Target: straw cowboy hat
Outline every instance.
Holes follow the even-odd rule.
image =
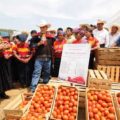
[[[46,31],[51,32],[55,32],[56,34],[56,29],[52,27],[51,27]]]
[[[91,26],[88,24],[80,24],[80,28],[81,27],[85,26],[89,28]]]
[[[107,22],[103,20],[98,19],[100,20],[97,21],[97,24],[105,24]]]
[[[80,24],[80,28],[85,27],[88,29],[92,29],[91,28],[89,24]]]
[[[119,31],[120,29],[120,25],[116,24],[112,24],[111,28],[114,27],[116,27]]]
[[[48,28],[52,25],[46,22],[47,21],[43,21],[40,23],[41,24],[37,26],[41,28],[42,27],[43,27],[47,26]]]

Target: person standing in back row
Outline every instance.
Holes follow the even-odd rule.
[[[98,20],[97,23],[97,28],[93,30],[93,36],[99,41],[100,47],[105,48],[103,47],[108,47],[109,45],[109,32],[105,29],[104,28],[105,21],[101,20]]]
[[[42,71],[43,73],[43,83],[45,84],[49,82],[50,75],[51,69],[51,65],[52,51],[52,47],[54,39],[51,35],[47,33],[47,31],[50,26],[51,25],[46,22],[44,22],[39,25],[41,26],[39,26],[41,31],[40,32],[39,38],[40,38],[39,42],[37,44],[36,54],[35,57],[35,62],[34,69],[32,77],[32,81],[30,87],[31,91],[34,92],[37,85],[39,81],[41,74]]]
[[[66,44],[65,36],[64,35],[64,31],[63,33],[62,31],[58,33],[58,37],[56,41],[55,41],[53,46],[54,52],[54,77],[58,77],[59,73],[60,64],[62,55],[63,48],[64,44]]]
[[[119,29],[120,31],[119,25],[115,24],[114,23],[111,27],[111,29],[109,34],[110,44],[109,42],[109,47],[112,47],[116,41],[117,41],[120,36],[120,32]]]
[[[74,35],[73,34],[73,29],[71,27],[67,27],[66,32],[65,39],[66,39],[68,44],[72,44],[72,43],[75,39]]]

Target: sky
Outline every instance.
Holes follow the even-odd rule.
[[[0,0],[0,28],[12,29],[21,30],[27,30],[38,29],[37,24],[38,26],[41,22],[42,21],[46,21],[56,28],[61,27],[79,27],[79,24],[84,23],[88,23],[95,24],[98,19],[103,19],[107,21],[110,20],[113,15],[120,10],[120,0]]]

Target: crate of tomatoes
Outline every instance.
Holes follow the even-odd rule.
[[[120,120],[120,92],[115,92],[114,96],[114,100],[116,112],[117,114],[118,120]]]
[[[86,120],[117,120],[117,118],[114,105],[113,102],[113,101],[110,91],[106,90],[101,90],[91,89],[87,89],[86,92]]]
[[[58,86],[57,93],[55,99],[55,100],[51,114],[50,119],[53,120],[77,120],[78,112],[79,97],[79,93],[78,89],[74,87],[66,86],[60,85],[62,86]]]
[[[51,112],[51,108],[52,108],[55,95],[55,92],[56,90],[54,86],[41,84],[39,85],[38,85],[32,98],[30,106],[27,112],[21,119],[22,120],[45,120],[49,118]]]

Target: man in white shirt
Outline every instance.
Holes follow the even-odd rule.
[[[75,36],[73,34],[73,29],[71,27],[67,27],[66,32],[66,36],[65,37],[67,41],[68,44],[74,43],[72,42],[75,40]]]
[[[119,30],[119,26],[117,24],[113,24],[115,25],[112,25],[111,30],[109,34],[109,41],[110,39],[109,43],[109,47],[112,47],[115,42],[117,41],[120,36]]]
[[[100,47],[108,47],[109,45],[109,32],[105,29],[104,28],[105,21],[99,20],[97,22],[97,27],[94,31],[93,29],[93,34],[95,38],[99,41],[100,45]]]

